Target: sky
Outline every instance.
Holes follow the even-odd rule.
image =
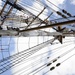
[[[75,42],[74,40],[73,43],[71,45],[66,47],[63,47],[62,49],[61,45],[62,46],[67,44],[60,44],[60,43],[56,45],[51,45],[53,46],[48,45],[48,46],[44,48],[33,56],[34,58],[34,56],[42,53],[46,51],[51,51],[44,56],[45,55],[43,55],[37,58],[35,58],[36,63],[34,64],[33,65],[34,59],[29,58],[31,59],[28,60],[30,61],[26,60],[22,62],[21,63],[18,67],[18,64],[17,67],[13,67],[13,68],[9,70],[9,73],[8,71],[2,74],[3,75],[25,75],[28,73],[25,73],[28,68],[31,67],[31,70],[28,71],[31,71],[36,68],[35,65],[38,61],[39,64],[39,66],[43,64],[44,63],[45,63],[54,58],[58,55],[59,55],[67,50],[68,50],[74,47]],[[11,39],[13,44],[10,45],[10,51],[11,55],[12,55],[18,52],[18,51],[20,52],[27,49],[32,47],[36,45],[46,41],[50,39],[50,37],[23,37],[17,38],[19,37],[15,37]],[[45,74],[46,75],[75,75],[75,56],[73,57],[61,64],[62,65],[56,68],[54,68],[56,69]],[[75,15],[75,7],[74,9],[75,5],[75,0],[51,0],[52,4],[53,3],[62,9],[64,9],[71,13],[73,15]],[[75,51],[72,52],[64,57],[61,58],[63,59],[60,59],[54,64],[51,66],[55,66],[56,64],[57,63],[62,61],[74,53]],[[20,0],[30,5],[31,6],[35,6],[35,2],[33,2],[30,0]],[[50,69],[50,67],[49,67],[45,69],[44,69],[40,72],[34,75],[44,75],[44,73]],[[53,54],[53,49],[59,47],[60,45],[61,48],[58,48],[62,51],[58,51],[56,54],[52,55],[50,54]],[[3,41],[6,45],[6,42],[9,42],[9,39],[8,41],[5,37]],[[53,9],[54,8],[56,10],[57,10],[61,11],[59,9],[51,5]],[[69,41],[72,41],[72,39],[75,39],[73,38],[66,38],[64,39],[69,39]],[[46,0],[42,0],[43,2],[47,4],[47,1]],[[52,57],[48,60],[44,57]],[[45,10],[48,12],[47,15],[50,13],[50,10]],[[55,15],[55,18],[59,17],[55,14],[54,15]],[[44,18],[42,17],[47,17],[43,15],[40,17]],[[39,9],[40,9],[40,6],[36,7]],[[2,4],[1,0],[0,1],[0,5]],[[20,70],[23,68],[23,69],[21,72]],[[30,66],[26,66],[28,65],[30,64]],[[36,60],[40,59],[39,61]],[[37,14],[36,11],[35,13]],[[57,40],[56,42],[58,42]],[[31,73],[30,75],[32,75]]]

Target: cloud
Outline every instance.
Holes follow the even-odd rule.
[[[75,0],[70,0],[71,4],[75,5]]]
[[[65,8],[65,0],[59,0],[61,1],[57,0],[45,0],[47,5],[50,6],[53,10],[51,11],[57,12],[55,11],[60,11],[60,9]],[[59,17],[55,12],[54,15],[55,17]],[[50,12],[49,9],[48,11]],[[49,1],[50,1],[50,2],[49,3]]]
[[[57,6],[56,8],[53,4],[52,7],[53,5],[53,9],[58,10],[59,10],[57,7],[61,8],[63,5],[65,0],[59,0],[61,1],[57,0],[48,0]],[[60,7],[60,5],[61,5],[61,6]]]

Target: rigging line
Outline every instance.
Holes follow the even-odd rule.
[[[17,13],[17,11],[19,10],[15,9],[11,12],[10,16],[11,16]]]
[[[26,69],[25,71],[23,67],[24,72],[26,72]],[[23,73],[22,71],[21,75]],[[51,56],[52,56],[52,55],[51,54]],[[35,56],[34,55],[34,57],[35,57]],[[35,61],[35,63],[36,63],[36,62]],[[33,62],[33,64],[34,64],[34,63]]]
[[[53,3],[48,0],[47,1],[53,5],[61,10],[62,10],[63,13],[66,14],[70,17],[71,17],[73,16],[69,13],[67,13],[67,11],[63,9],[60,8]],[[65,18],[68,20],[70,19]]]
[[[25,15],[27,11],[28,15],[32,15],[33,17],[37,16],[35,15],[26,9],[22,10],[24,11],[20,11],[23,12]],[[42,21],[39,17],[38,19]],[[26,11],[26,12],[25,13],[25,11]]]
[[[28,11],[28,10],[23,8],[23,11],[21,12],[26,13],[27,11],[27,13],[35,17],[37,17],[32,13]],[[39,17],[37,18],[42,21]],[[24,12],[25,10],[26,12]]]
[[[1,73],[5,72],[5,71],[14,66],[22,61],[28,57],[36,52],[37,51],[39,50],[34,50],[36,51],[32,50],[32,52],[35,52],[33,53],[32,54],[30,50],[30,54],[24,58],[23,56],[19,62],[18,59],[16,63],[13,62],[13,64],[11,63],[5,67],[2,68]],[[53,40],[48,43],[53,42],[54,39],[51,39]],[[2,71],[3,69],[4,71]],[[23,58],[23,59],[22,60],[22,58]],[[12,64],[12,65],[11,66],[11,64]]]
[[[61,10],[62,10],[62,9],[53,3],[51,1],[47,0],[48,2]],[[37,2],[40,4],[42,3],[40,3],[41,1],[38,2],[38,0],[35,1]]]
[[[57,60],[61,58],[67,54],[74,50],[75,47],[73,48],[68,51],[67,51],[54,59],[49,62],[51,63],[46,64],[48,63],[45,64],[46,66],[47,67],[51,65],[51,64],[55,62],[53,62],[56,58]],[[38,72],[35,72],[36,73],[32,75],[34,75]],[[39,72],[40,71],[42,70],[37,71]],[[48,66],[48,64],[49,64],[49,65]],[[43,69],[44,69],[44,68],[43,67]]]
[[[43,6],[45,6],[48,7],[48,9],[50,9],[53,10],[54,12],[58,12],[54,10],[53,8],[52,8],[43,2],[38,0],[35,0],[35,2],[37,2],[39,4]],[[34,0],[33,0],[34,1]]]
[[[17,60],[17,62],[13,62],[13,64],[11,63],[1,69],[1,74],[10,68],[21,62],[25,59],[25,57],[22,57],[21,60]],[[4,66],[4,65],[1,65],[1,66]],[[2,72],[2,71],[4,71]],[[27,57],[26,58],[27,58]],[[12,64],[12,65],[11,65]]]
[[[24,50],[20,52],[18,53],[20,54],[17,53],[11,56],[4,59],[3,61],[1,59],[0,63],[4,61],[5,60],[10,59],[8,58],[16,57],[16,56],[25,52],[31,51],[29,50],[33,48],[34,48],[45,43],[51,41],[49,40],[43,43],[37,44],[39,45],[34,46],[29,49]],[[51,40],[52,42],[52,39]]]
[[[67,13],[67,11],[63,9],[63,10],[54,4],[48,0],[47,1],[53,5],[61,10],[62,10],[63,13],[69,15],[67,16],[72,17],[73,16],[69,13]],[[65,15],[61,15],[65,17],[64,18],[65,18],[68,20],[70,20],[66,18],[66,16]],[[60,14],[61,14],[61,13],[60,12]]]
[[[44,23],[47,24],[46,20],[50,17],[52,17],[50,16],[54,13],[53,12],[45,19],[43,19],[45,20],[40,23]],[[42,25],[38,22],[39,23],[31,24],[31,26],[38,24],[39,24],[38,27]],[[25,26],[21,27],[19,28],[25,28]]]
[[[42,22],[47,23],[38,17],[37,19]],[[34,15],[27,10],[27,12],[31,14],[32,15],[34,16],[32,17],[36,17],[36,15]],[[25,14],[25,12],[23,10],[22,12]],[[33,24],[32,23],[32,25],[33,25]]]
[[[57,67],[61,65],[63,63],[68,60],[74,56],[75,56],[75,54],[74,54],[70,56],[60,63],[57,63],[55,67]],[[51,71],[49,70],[45,73],[44,74],[44,75],[49,72]],[[58,66],[58,64],[59,64],[59,65]]]
[[[16,61],[13,61],[14,64],[15,62],[18,61],[18,59],[20,59],[23,58],[24,56],[23,57],[17,59]],[[1,66],[7,63],[3,63]],[[26,58],[29,55],[27,54]],[[30,56],[30,53],[29,53]],[[8,62],[7,62],[8,63]]]
[[[47,0],[48,2],[61,10],[62,10],[62,9],[53,3],[51,1]]]
[[[53,3],[48,0],[47,0],[48,2],[61,10],[62,10],[63,13],[70,17],[73,16],[71,14],[66,11],[67,10],[62,9]]]
[[[62,42],[64,43],[68,43],[73,42],[75,41],[75,38],[71,38],[74,40],[68,39],[63,39],[66,40]],[[58,42],[56,42],[51,45],[57,44],[61,44]],[[15,43],[10,43],[13,44]],[[23,44],[25,43],[20,43]],[[15,44],[17,44],[16,42]],[[7,46],[6,44],[5,46]],[[38,44],[39,44],[39,43],[38,42]]]
[[[68,20],[66,16],[58,11],[54,10],[54,9],[43,2],[38,0],[40,2],[45,6],[57,13],[58,15],[62,16],[62,17],[67,19]]]
[[[52,11],[45,20],[44,18],[44,22],[45,21],[49,18],[50,18],[53,13]]]
[[[23,75],[29,75],[35,71],[37,70],[40,71],[38,70],[40,67],[40,70],[46,68],[45,64],[32,71],[26,74]],[[33,73],[33,75],[34,75],[34,74]]]
[[[46,65],[48,64],[46,63],[44,64],[32,71],[26,74],[28,75],[32,73],[34,74],[32,75],[34,75],[43,69],[47,67]],[[36,71],[35,73],[32,72]],[[24,75],[26,75],[25,73]],[[37,71],[37,70],[38,70],[39,71]]]
[[[29,70],[30,69],[32,69],[31,65],[32,63],[28,65],[19,70],[15,73],[13,74],[15,74],[21,71],[21,73],[19,73],[19,75]],[[36,66],[40,64],[40,59],[38,60],[34,62],[33,61],[34,66]]]
[[[33,14],[22,7],[22,10],[24,10],[30,14],[33,15]],[[13,5],[12,4],[12,6],[13,6]]]
[[[71,52],[72,52],[72,49],[73,51],[75,47],[71,49],[59,56],[62,57],[67,54]]]
[[[2,25],[7,17],[5,16],[8,16],[11,12],[13,9],[13,7],[11,7],[7,13],[4,17],[4,18],[1,24]]]
[[[40,12],[38,11],[39,9],[37,10],[35,9],[35,7],[32,7],[26,4],[28,4],[20,3],[21,5],[28,7],[38,12]],[[40,9],[41,10],[41,9]]]
[[[55,12],[58,12],[51,7],[46,4],[40,0],[41,1],[38,0],[37,2],[41,3],[43,6],[47,6],[45,7],[52,10]]]
[[[34,1],[38,4],[42,6],[44,6],[41,2],[36,0],[31,0]]]
[[[51,71],[49,70],[42,75],[44,75],[48,73],[49,72]]]
[[[37,63],[35,61],[34,66],[38,65],[39,63]],[[26,70],[24,70],[24,68],[23,69],[25,72]],[[41,60],[37,61],[38,62]],[[29,68],[30,70],[31,68]],[[23,72],[21,74],[23,73]],[[36,63],[36,64],[35,63]],[[27,67],[28,68],[28,67]],[[20,71],[21,71],[21,70]]]
[[[73,40],[69,41],[66,41],[62,43],[70,42],[74,42],[75,40],[71,41]]]
[[[55,53],[57,54],[57,52],[61,51],[61,50],[58,50],[56,49],[54,50],[52,49],[53,50],[53,53],[51,54],[51,56],[54,56],[52,54],[54,54],[55,55]],[[64,46],[66,47],[72,44],[72,43]],[[63,47],[64,48],[64,47]],[[59,48],[58,48],[59,49]]]
[[[1,24],[0,25],[4,25],[3,24],[5,20],[7,15],[8,16],[10,14],[14,7],[11,7],[8,12],[5,16]],[[14,3],[14,5],[17,1],[18,0],[15,0]]]
[[[63,63],[72,57],[75,56],[75,54],[72,55],[68,57],[68,58],[61,62],[62,63]]]
[[[57,56],[58,59],[61,58],[74,50],[75,47],[72,48],[62,54],[58,57]]]
[[[14,73],[15,75],[17,73],[24,70],[24,72],[21,72],[21,74],[32,68],[32,67],[30,67],[31,66],[31,64],[34,64],[34,66],[37,66],[38,64],[40,64],[40,60],[41,58],[38,59],[39,59],[29,64],[29,65],[27,65],[26,66],[19,70],[16,73]],[[47,57],[43,58],[43,60],[48,58]],[[24,68],[27,67],[27,68]],[[26,62],[26,61],[25,62]],[[28,68],[28,69],[27,69]],[[26,70],[25,70],[26,69]]]
[[[23,61],[25,57],[21,58],[21,60],[17,60],[16,63],[14,61],[13,64],[11,63],[7,65],[1,69],[0,74],[1,74],[10,68]],[[3,66],[5,65],[0,65]]]
[[[24,13],[26,12],[23,12],[26,11],[30,14],[34,16],[36,16],[34,14],[25,9],[24,10],[24,11],[21,11]],[[45,22],[38,17],[39,20],[45,23]]]
[[[11,12],[12,15],[9,16],[13,16],[12,21],[13,22],[14,22],[14,19],[13,19],[15,16],[17,12],[17,11],[16,9],[13,13]],[[15,23],[11,23],[12,24],[11,27],[15,27],[14,26],[13,24]],[[8,18],[6,20],[10,18],[8,15]],[[6,26],[9,27],[9,25]],[[7,30],[8,30],[8,29],[7,28]]]
[[[34,18],[27,26],[25,29],[27,29],[35,20],[36,18],[37,20],[38,16],[40,16],[46,8],[45,6],[42,11],[36,16]]]
[[[49,72],[51,71],[49,70],[42,75],[44,75]],[[51,67],[54,68],[56,67]],[[74,55],[75,55],[75,54],[74,53]],[[34,74],[33,73],[33,75],[34,75]]]
[[[6,0],[4,5],[0,13],[0,17],[1,16],[7,4],[6,2],[8,1]]]
[[[24,75],[30,75],[28,73]],[[43,64],[40,68],[44,66]],[[22,74],[22,73],[21,72],[21,74]],[[19,75],[20,75],[20,74],[19,73]]]
[[[55,50],[59,48],[63,47],[66,45],[61,45],[63,46],[52,49]],[[64,42],[66,43],[70,42],[69,40],[68,42]],[[69,44],[67,45],[66,46],[71,45]],[[72,41],[71,40],[71,42],[72,42]]]
[[[53,53],[57,51],[57,49],[62,48],[60,47],[56,48],[51,50],[53,50]],[[39,56],[47,53],[51,51],[47,51],[47,52],[42,53],[36,56]],[[65,47],[72,44],[71,42],[70,44],[63,46],[61,47]],[[36,57],[35,55],[34,57]]]
[[[34,30],[37,30],[45,28],[49,28],[55,26],[59,26],[60,25],[61,26],[67,24],[69,24],[75,22],[75,20],[72,20],[68,21],[60,22],[52,24],[49,25],[49,23],[46,27],[46,25],[39,27],[30,28],[18,31],[21,33],[22,32]]]
[[[34,57],[35,57],[35,56],[34,55]]]
[[[37,1],[34,2],[36,2],[41,5],[41,3]],[[49,18],[48,16],[47,20]],[[35,0],[33,0],[33,1],[34,1]],[[43,6],[44,6],[44,5],[43,4]],[[49,16],[50,16],[50,15],[49,14]]]
[[[26,4],[20,3],[21,4],[31,9],[32,9],[37,12],[39,12],[43,9],[39,9],[35,7],[32,7]],[[47,15],[47,11],[46,12],[45,10],[44,15]],[[38,9],[38,10],[37,11],[37,9]]]
[[[53,21],[58,20],[60,19],[56,19],[54,20],[50,20]],[[45,21],[42,21],[42,23],[46,23],[47,24]],[[37,23],[35,24],[40,24],[41,23]],[[63,19],[65,18],[60,18]],[[32,25],[34,25],[33,23]],[[48,16],[48,18],[49,18],[49,17]],[[67,16],[67,18],[68,18],[68,17]],[[39,25],[39,26],[40,26],[41,25]],[[23,26],[23,28],[24,28],[24,27]]]
[[[9,14],[8,18],[12,17],[13,19],[15,17],[18,10],[16,8],[14,12],[13,10],[10,15]]]
[[[73,16],[65,10],[60,8],[48,0],[47,1],[52,4],[53,4],[53,5],[61,10],[62,10],[62,12],[68,16],[72,17],[70,16]]]
[[[13,14],[14,18],[15,16],[16,15],[18,10],[16,8],[15,11],[10,12]],[[12,15],[11,14],[11,16],[12,16]]]
[[[24,53],[24,52],[23,51],[23,53]],[[20,56],[20,55],[19,54],[19,56]],[[15,55],[15,57],[16,57],[16,56]],[[14,57],[14,59],[15,59],[15,58]]]
[[[46,4],[44,2],[38,0],[35,0],[35,2],[43,6],[45,6],[52,10],[55,11],[53,8],[50,7]],[[34,1],[34,0],[33,0]]]
[[[46,22],[48,18],[50,18],[52,16],[53,12],[51,12],[48,16],[48,17],[44,19],[45,24],[47,25],[47,22]],[[38,27],[42,25],[40,23],[40,25]]]
[[[29,57],[28,61],[30,59]],[[27,61],[26,59],[25,63]],[[35,55],[34,57],[36,57]],[[42,53],[42,55],[43,55],[43,54]],[[39,56],[40,56],[40,55],[39,54]],[[31,58],[32,58],[32,57],[31,56]]]
[[[57,12],[57,11],[55,11],[53,8],[49,7],[47,4],[44,3],[44,2],[42,3],[42,1],[37,1],[37,0],[35,2],[37,2],[39,4],[43,6],[47,7],[55,12]],[[34,1],[34,0],[33,0]]]
[[[40,56],[39,54],[38,58]],[[30,59],[29,57],[28,61]],[[24,64],[26,62],[25,60]],[[34,57],[36,57],[35,55]],[[32,58],[32,57],[31,56],[31,58]],[[19,65],[20,65],[20,64],[19,63]],[[18,65],[17,64],[17,66],[18,66]]]

